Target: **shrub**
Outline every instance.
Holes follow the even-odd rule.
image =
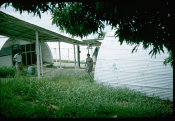
[[[0,76],[1,78],[14,77],[15,76],[16,70],[14,66],[10,67],[3,66],[1,67],[0,68]]]

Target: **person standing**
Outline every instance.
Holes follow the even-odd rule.
[[[17,76],[20,76],[18,75],[22,74],[23,69],[22,60],[21,50],[18,50],[16,54],[14,55],[14,59],[17,72]]]
[[[93,62],[92,58],[91,58],[89,53],[88,52],[85,65],[86,67],[86,71],[87,71],[89,75],[91,71],[92,73],[93,66]],[[86,65],[87,65],[88,66],[86,66]]]

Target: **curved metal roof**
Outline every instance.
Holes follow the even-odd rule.
[[[70,44],[87,45],[88,45],[88,42],[84,41],[81,41],[67,37],[66,37],[62,35],[49,30],[43,28],[32,24],[16,18],[7,14],[4,13],[0,11],[0,35],[6,36],[12,38],[24,40],[32,42],[34,42],[36,41],[36,37],[35,32],[38,31],[39,39],[40,42],[65,42]],[[101,42],[95,41],[89,43],[90,46],[100,46],[101,44]]]

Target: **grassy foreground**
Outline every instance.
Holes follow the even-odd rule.
[[[84,74],[70,73],[59,73],[54,77],[46,77],[39,80],[35,78],[24,77],[18,78],[13,78],[6,81],[1,79],[0,90],[0,100],[1,116],[6,117],[17,117],[42,118],[46,117],[51,118],[102,118],[139,117],[168,117],[172,115],[173,109],[173,103],[168,101],[162,101],[157,98],[150,98],[140,93],[131,91],[127,89],[117,88],[110,87],[90,81],[88,75]]]

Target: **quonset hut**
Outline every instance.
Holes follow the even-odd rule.
[[[137,52],[132,53],[132,48],[133,50],[134,46],[128,45],[124,42],[121,46],[117,38],[114,37],[114,32],[116,31],[110,31],[112,32],[108,32],[106,36],[102,42],[98,55],[96,65],[94,76],[94,80],[97,82],[102,83],[116,87],[126,87],[132,90],[135,90],[144,93],[148,96],[157,96],[161,99],[169,100],[173,101],[173,68],[169,65],[165,66],[163,63],[164,59],[168,57],[169,55],[166,49],[164,48],[165,52],[152,57],[149,54],[151,48],[144,50],[141,45],[139,47],[137,51]]]
[[[36,64],[36,44],[33,42],[25,41],[23,40],[11,39],[12,38],[8,39],[3,43],[0,44],[2,44],[0,50],[0,66],[13,66],[14,64],[13,58],[16,53],[17,50],[20,49],[22,50],[22,56],[23,60],[22,60],[24,65],[26,66],[34,64]],[[41,50],[43,63],[53,63],[53,57],[49,47],[48,47],[47,43],[41,43]]]
[[[58,42],[59,49],[60,51],[60,43],[63,42],[68,43],[73,45],[74,49],[74,53],[75,69],[77,65],[76,62],[76,57],[75,46],[77,46],[77,49],[80,45],[83,46],[100,46],[101,43],[97,41],[89,42],[85,42],[70,38],[54,32],[38,26],[32,24],[16,18],[0,11],[0,35],[3,36],[8,37],[10,38],[4,46],[0,45],[1,51],[1,61],[7,65],[13,65],[12,58],[16,50],[20,48],[24,51],[23,54],[24,58],[25,56],[24,62],[26,65],[29,64],[35,64],[35,62],[37,66],[38,78],[40,78],[40,72],[41,72],[43,76],[43,62],[52,62],[53,60],[50,50],[47,45],[46,42]],[[59,59],[61,64],[61,53],[59,50]],[[77,55],[79,55],[79,49],[78,48],[77,50]],[[35,54],[35,50],[36,52],[36,57]],[[80,62],[79,60],[78,58],[78,62]]]

